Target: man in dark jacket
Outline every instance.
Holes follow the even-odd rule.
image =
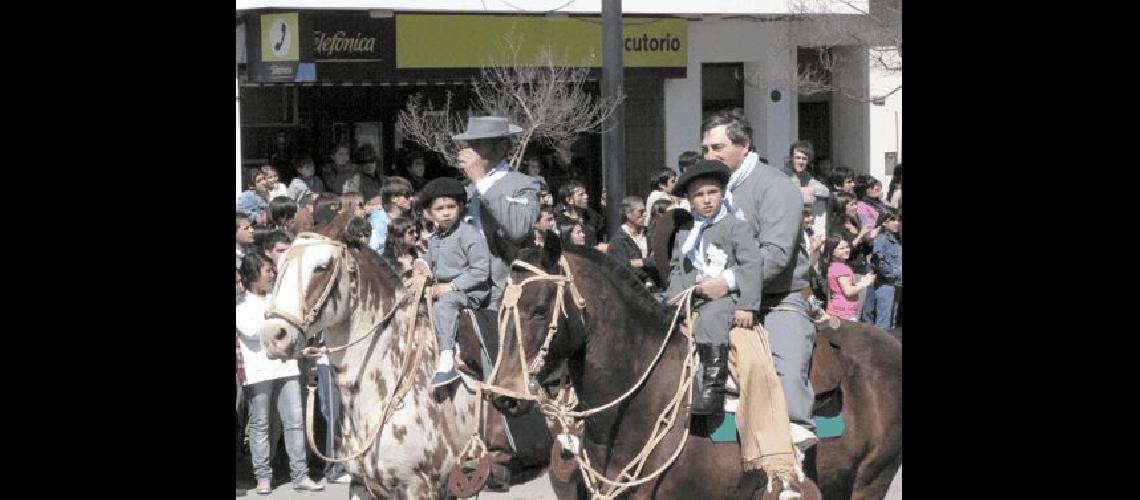
[[[643,224],[646,209],[643,199],[637,196],[626,196],[622,202],[622,213],[624,221],[618,237],[608,248],[608,255],[616,261],[631,268],[641,282],[651,287],[659,283],[657,272],[649,258],[647,235]]]

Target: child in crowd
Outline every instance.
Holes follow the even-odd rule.
[[[259,173],[265,177],[265,182],[268,187],[269,194],[267,199],[271,200],[278,197],[288,196],[288,190],[286,186],[280,182],[280,174],[276,167],[269,165],[264,165],[259,168]]]
[[[897,292],[902,283],[902,256],[901,243],[898,237],[901,226],[896,210],[886,206],[882,211],[877,222],[883,229],[874,241],[871,260],[878,277],[874,282],[873,294],[875,299],[874,318],[875,326],[884,330],[894,328],[897,302]]]
[[[267,212],[269,216],[268,225],[276,229],[284,231],[291,231],[292,226],[297,213],[297,206],[295,201],[291,198],[284,196],[273,198],[269,203]]]
[[[430,239],[426,262],[417,259],[415,266],[418,272],[427,272],[434,280],[431,290],[436,332],[440,347],[438,363],[431,383],[432,387],[442,386],[457,379],[460,375],[454,367],[454,353],[459,314],[462,309],[480,309],[486,302],[490,293],[490,252],[484,236],[473,224],[459,220],[466,209],[467,194],[462,184],[454,178],[444,177],[428,182],[422,193],[422,203],[429,208],[437,229]]]
[[[298,172],[298,176],[293,178],[287,189],[289,197],[295,201],[300,202],[303,196],[309,193],[321,193],[326,191],[322,180],[315,175],[315,164],[312,158],[304,158],[297,161],[296,166]]]
[[[824,245],[821,257],[821,269],[826,269],[829,294],[826,311],[831,315],[843,319],[854,321],[858,320],[860,292],[873,284],[875,277],[873,273],[864,275],[859,281],[855,282],[855,273],[847,263],[852,248],[842,233],[833,233],[828,238]]]
[[[348,242],[352,242],[360,245],[360,248],[367,248],[371,232],[371,227],[366,219],[359,217],[354,217],[349,222],[343,231],[343,239]]]
[[[265,223],[267,219],[266,212],[270,198],[270,185],[268,176],[257,169],[243,169],[242,174],[243,183],[247,189],[241,193],[236,201],[236,212],[247,214],[252,222]]]
[[[411,183],[402,177],[392,176],[385,179],[380,192],[382,210],[373,208],[368,215],[369,221],[372,227],[372,235],[368,246],[375,251],[382,254],[389,224],[396,218],[406,216],[412,211],[411,198],[413,194]],[[375,204],[375,198],[370,202]]]
[[[761,299],[759,281],[752,278],[760,275],[760,253],[755,229],[748,221],[731,214],[723,202],[725,190],[731,173],[724,163],[714,160],[702,160],[686,170],[674,187],[674,194],[686,196],[692,208],[694,222],[692,228],[678,231],[670,265],[671,271],[666,297],[674,297],[694,284],[698,286],[694,303],[699,315],[691,330],[696,339],[703,377],[695,391],[691,411],[693,415],[714,415],[723,412],[730,328],[753,328],[755,314],[760,310]],[[728,285],[728,294],[715,299],[708,296],[705,285],[713,286],[721,281],[712,278],[722,278]]]
[[[414,218],[404,216],[394,219],[388,229],[387,240],[384,246],[383,256],[391,261],[399,263],[398,273],[403,277],[412,271],[413,262],[419,255],[419,229]]]
[[[247,249],[254,241],[254,231],[249,218],[245,213],[238,212],[235,219],[236,233],[236,249],[237,265],[240,266],[241,259],[248,250]]]

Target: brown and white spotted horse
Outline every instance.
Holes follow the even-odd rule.
[[[351,217],[351,210],[346,210],[318,233],[302,233],[280,262],[277,282],[261,336],[270,359],[294,358],[320,332],[324,332],[325,346],[331,348],[362,340],[342,351],[329,353],[330,366],[343,402],[334,455],[338,459],[363,449],[385,413],[384,403],[392,403],[392,412],[374,443],[359,457],[344,463],[352,478],[349,498],[443,498],[447,496],[447,475],[478,425],[477,393],[458,382],[435,392],[429,388],[436,348],[433,332],[423,316],[409,332],[409,305],[402,302],[407,293],[392,267],[369,249],[344,244],[336,235]],[[402,379],[399,372],[407,354],[422,346],[421,360]],[[400,383],[408,385],[402,401],[388,401]],[[364,339],[372,328],[378,328],[376,333]]]

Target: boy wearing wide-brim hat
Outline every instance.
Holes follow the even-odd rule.
[[[431,383],[433,387],[446,384],[460,377],[454,366],[454,350],[459,314],[462,309],[479,310],[485,303],[490,291],[490,254],[485,239],[471,223],[462,220],[468,195],[462,184],[456,179],[445,177],[433,180],[426,185],[421,193],[422,206],[428,209],[437,228],[429,239],[426,261],[418,261],[417,269],[425,271],[420,264],[426,264],[435,282],[430,291],[435,301],[433,305],[434,325],[440,348],[436,370]]]
[[[473,181],[467,189],[469,203],[467,215],[485,237],[491,254],[491,273],[492,287],[487,308],[498,309],[510,269],[510,264],[518,250],[530,236],[532,227],[539,217],[539,182],[534,178],[510,169],[506,157],[511,148],[511,137],[523,130],[504,117],[488,116],[469,117],[466,132],[451,137],[461,145],[456,164]]]
[[[677,234],[667,296],[675,296],[696,283],[697,287],[694,304],[699,315],[693,327],[704,380],[696,389],[691,410],[694,415],[714,415],[723,411],[730,329],[734,327],[753,328],[755,313],[759,312],[761,299],[759,286],[752,277],[759,274],[760,257],[755,230],[747,220],[734,214],[724,203],[724,193],[731,173],[724,163],[714,160],[702,160],[686,170],[674,187],[673,195],[686,197],[691,205],[694,221],[692,229],[683,229]],[[722,278],[727,281],[729,292],[723,296],[712,296],[700,285],[710,278]]]

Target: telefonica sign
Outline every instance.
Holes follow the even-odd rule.
[[[570,17],[558,20],[542,16],[397,14],[396,19],[396,62],[399,69],[477,68],[489,63],[498,52],[505,34],[512,33],[523,42],[517,59],[524,62],[537,62],[542,46],[550,47],[556,63],[565,66],[600,67],[602,62],[601,18],[597,16]],[[687,65],[687,20],[675,18],[625,17],[623,21],[623,63],[626,68],[665,69],[684,69]]]

